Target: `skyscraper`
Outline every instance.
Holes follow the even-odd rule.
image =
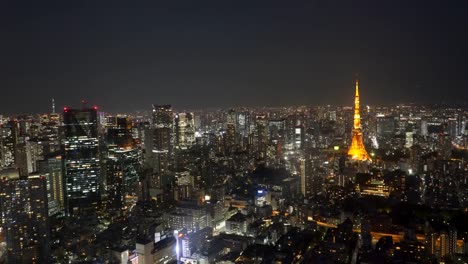
[[[0,153],[1,157],[0,166],[4,168],[14,166],[17,158],[17,154],[18,136],[19,133],[18,124],[16,121],[10,121],[0,127],[0,146],[1,148]]]
[[[359,95],[358,80],[356,80],[355,89],[354,116],[354,121],[352,133],[352,142],[348,152],[348,154],[353,160],[364,161],[371,161],[371,159],[365,148],[363,142],[361,126],[360,113],[360,104]]]
[[[59,212],[63,212],[65,208],[64,180],[62,156],[57,154],[46,157],[44,160],[37,161],[38,167],[38,172],[42,175],[46,177],[47,181],[48,202],[49,210],[49,214],[55,214]]]
[[[156,128],[160,128],[165,127],[172,128],[173,122],[173,115],[172,106],[170,105],[154,105],[153,103],[152,118],[153,124]]]
[[[136,146],[135,142],[133,138],[132,131],[133,127],[131,118],[122,116],[118,116],[114,118],[115,120],[115,124],[109,125],[107,131],[107,144],[110,149],[114,149],[127,150],[134,149]]]
[[[254,141],[254,150],[255,150],[258,157],[263,158],[265,157],[268,141],[267,124],[267,119],[265,115],[257,115],[255,120]]]
[[[41,176],[32,176],[28,178],[24,177],[13,180],[2,179],[0,182],[0,205],[2,209],[2,227],[6,242],[6,249],[7,263],[49,263],[50,249],[50,228],[48,216],[48,209],[46,185],[46,178]]]
[[[136,193],[136,188],[138,180],[138,175],[140,171],[140,153],[136,146],[135,142],[132,136],[132,123],[130,118],[126,117],[117,117],[115,126],[108,128],[107,141],[108,151],[106,157],[106,189],[108,196],[108,204],[111,208],[120,209],[124,209],[124,200],[125,196],[130,195],[134,196]]]
[[[75,209],[83,209],[90,208],[97,205],[97,203],[100,199],[100,172],[97,119],[97,108],[82,109],[80,110],[64,108],[64,126],[65,140],[64,145],[65,167],[65,178],[67,205],[68,212],[72,215]]]
[[[149,151],[151,151],[155,154],[156,162],[156,166],[155,171],[160,174],[164,174],[168,172],[170,158],[172,154],[172,147],[174,142],[173,133],[173,113],[171,105],[153,105],[152,115],[153,127],[153,149]]]
[[[227,114],[226,127],[226,132],[224,136],[225,150],[228,152],[232,152],[236,146],[237,144],[237,139],[236,124],[237,126],[236,117],[236,113],[234,109],[230,109]]]
[[[188,113],[181,112],[176,114],[174,118],[175,147],[181,149],[186,149],[192,146],[195,142],[195,132],[194,117],[193,113],[186,112]]]

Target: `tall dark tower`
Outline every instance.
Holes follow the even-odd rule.
[[[156,157],[156,172],[162,175],[168,172],[169,164],[170,159],[172,155],[172,149],[174,141],[173,134],[173,127],[174,118],[172,109],[172,105],[153,105],[152,115],[153,117],[153,147],[152,152]]]
[[[65,140],[64,144],[65,170],[65,188],[67,200],[67,210],[69,214],[86,209],[90,209],[96,206],[100,199],[100,169],[98,140],[97,107],[79,110],[64,108],[64,124]]]
[[[124,212],[124,207],[125,197],[128,195],[136,195],[138,176],[140,169],[139,158],[140,154],[138,149],[136,147],[135,142],[132,136],[132,122],[130,118],[126,117],[116,117],[116,125],[108,129],[107,138],[107,153],[105,162],[106,166],[106,192],[108,196],[108,208],[114,209],[118,209],[120,214]]]

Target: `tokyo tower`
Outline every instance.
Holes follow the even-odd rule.
[[[354,123],[352,133],[352,142],[348,152],[348,154],[353,160],[364,161],[370,161],[372,160],[367,152],[363,143],[361,126],[360,117],[360,107],[359,94],[358,81],[356,78],[355,91],[354,117]]]

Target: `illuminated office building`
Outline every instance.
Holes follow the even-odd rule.
[[[391,116],[380,114],[376,116],[376,132],[377,136],[379,139],[386,138],[390,138],[394,136],[396,128],[395,127],[395,119],[394,117],[390,115]]]
[[[117,149],[124,150],[135,149],[136,145],[133,138],[132,131],[133,130],[132,121],[129,117],[125,117],[119,116],[112,119],[114,121],[107,130],[107,144],[110,149]]]
[[[296,126],[295,128],[294,145],[296,149],[298,149],[302,148],[304,144],[305,136],[304,127],[300,125]]]
[[[33,176],[12,180],[4,179],[0,181],[0,205],[2,209],[2,234],[5,238],[7,263],[49,263],[50,249],[50,227],[48,215],[48,207],[46,185],[46,178],[41,176]]]
[[[276,119],[274,120],[270,120],[268,121],[269,139],[273,141],[278,141],[281,139],[285,138],[286,134],[286,121],[283,119]]]
[[[229,123],[226,125],[225,142],[225,147],[228,152],[229,152],[233,151],[236,145],[236,133],[235,126],[233,123]]]
[[[47,158],[38,162],[39,173],[46,176],[48,185],[47,188],[48,194],[49,212],[62,212],[65,208],[64,178],[63,175],[63,161],[61,155],[56,155]]]
[[[186,149],[192,146],[195,142],[195,130],[194,117],[193,113],[177,113],[174,118],[175,147],[181,149]]]
[[[111,208],[121,209],[124,208],[125,202],[125,198],[127,195],[134,196],[136,195],[140,167],[138,150],[134,149],[128,150],[123,150],[117,149],[109,152],[106,162],[106,169],[107,179],[106,190],[108,197],[108,203]]]
[[[48,119],[41,123],[41,127],[39,135],[39,140],[45,144],[43,155],[47,155],[53,153],[60,150],[59,129],[61,122],[61,118],[59,114],[54,112],[48,115]]]
[[[16,121],[10,121],[3,124],[0,128],[0,159],[1,157],[0,164],[0,168],[6,168],[14,166],[16,159],[17,154],[18,136],[19,131],[18,130],[18,125]]]
[[[236,127],[236,131],[244,138],[248,136],[250,132],[250,114],[247,112],[240,112],[237,114]]]
[[[317,157],[309,153],[305,153],[304,157],[299,158],[299,165],[300,189],[301,193],[305,198],[309,198],[322,191],[322,179],[316,170]]]
[[[179,204],[175,209],[175,210],[167,214],[167,219],[169,227],[175,230],[187,229],[190,232],[195,232],[207,227],[210,220],[205,208],[204,207],[192,204]]]
[[[97,107],[93,108],[77,110],[64,108],[64,129],[65,137],[64,146],[65,168],[65,177],[67,208],[71,215],[75,209],[89,209],[97,205],[100,199],[100,173],[97,118]]]
[[[27,177],[32,171],[32,165],[31,152],[29,146],[28,141],[17,144],[16,157],[16,166],[18,167],[20,176],[25,176]]]
[[[233,151],[236,146],[237,142],[236,125],[236,114],[235,110],[232,109],[228,111],[227,116],[226,128],[226,132],[224,136],[224,140],[225,146],[224,146],[227,152],[229,152]]]
[[[156,166],[155,171],[160,174],[164,174],[168,172],[169,168],[169,163],[172,152],[172,147],[174,142],[173,133],[173,113],[171,105],[153,105],[152,116],[153,125],[152,138],[152,149],[146,151],[152,151],[155,157]]]
[[[260,115],[256,117],[255,124],[254,136],[253,141],[254,149],[257,153],[257,154],[260,158],[264,158],[265,157],[268,140],[267,121],[266,116],[262,115]]]
[[[153,147],[152,151],[156,156],[156,171],[161,174],[167,173],[169,169],[169,165],[171,149],[171,129],[166,127],[160,128],[155,128],[153,134]]]
[[[140,153],[135,144],[132,134],[132,123],[130,118],[124,117],[117,117],[114,126],[108,129],[107,138],[108,153],[106,159],[106,190],[108,197],[108,203],[111,208],[121,209],[124,208],[124,202],[127,195],[136,196],[136,187],[140,170]]]
[[[152,118],[152,119],[154,127],[158,128],[162,128],[164,127],[168,128],[172,128],[173,124],[173,115],[172,106],[170,105],[154,105],[153,103]]]
[[[457,247],[457,230],[454,228],[448,228],[448,230],[444,230],[440,232],[439,239],[440,247],[438,252],[440,257],[453,256],[455,255]]]
[[[390,194],[389,186],[385,185],[385,184],[383,180],[379,180],[375,179],[368,184],[361,186],[361,195],[366,196],[364,195],[379,196],[388,198]]]

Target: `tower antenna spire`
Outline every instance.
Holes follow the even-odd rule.
[[[53,97],[51,101],[52,103],[52,113],[55,114],[56,113],[55,108],[55,101]]]

